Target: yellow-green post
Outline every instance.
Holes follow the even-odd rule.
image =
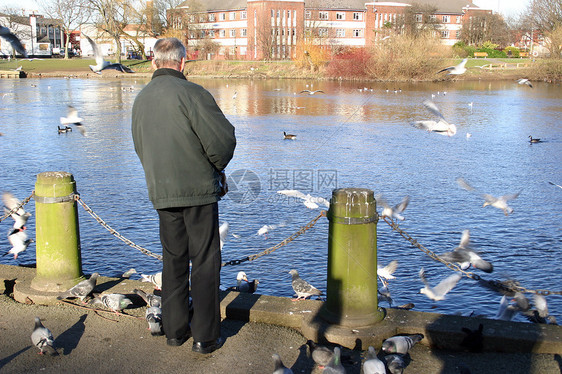
[[[378,308],[377,285],[377,227],[378,215],[376,211],[376,203],[373,191],[361,188],[342,188],[333,191],[328,215],[329,223],[327,297],[322,313],[329,322],[340,325],[353,327],[368,326],[381,321],[384,317],[383,311]]]
[[[36,206],[35,210],[36,226],[36,276],[31,283],[31,287],[39,291],[56,292],[64,291],[76,284],[82,275],[78,212],[75,198],[76,184],[72,174],[65,172],[45,172],[37,175],[34,195]]]

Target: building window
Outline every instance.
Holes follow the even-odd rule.
[[[219,20],[221,21],[225,21],[226,19],[226,13],[220,13],[219,16]]]
[[[318,31],[318,36],[321,37],[327,37],[328,35],[328,28],[319,28]]]
[[[241,35],[242,37],[246,37],[247,35],[247,29],[241,29]]]
[[[362,31],[361,29],[354,29],[353,32],[353,37],[362,37],[363,32]]]
[[[449,32],[448,30],[444,30],[442,31],[441,32],[441,38],[448,39],[449,37]]]
[[[220,30],[219,31],[219,37],[224,38],[226,35],[226,30],[222,29]]]
[[[462,20],[462,16],[457,16],[456,19],[456,23],[459,24],[460,24]]]
[[[319,14],[319,19],[322,20],[328,20],[328,12],[320,11]]]
[[[213,38],[215,37],[215,30],[212,29],[208,31],[210,37]]]
[[[190,15],[189,18],[189,22],[191,23],[195,23],[195,17],[194,15]]]
[[[236,38],[236,29],[230,29],[230,37],[234,38],[235,36]]]
[[[205,38],[206,35],[205,30],[201,30],[200,32],[201,38]]]
[[[341,38],[345,37],[345,29],[336,29],[336,37],[340,37]]]
[[[353,15],[353,20],[358,20],[358,21],[362,20],[363,17],[362,16],[363,14],[359,12],[354,12]]]
[[[235,20],[236,18],[236,13],[234,12],[230,12],[229,15],[229,20]]]
[[[336,15],[336,19],[339,20],[345,20],[345,13],[341,12],[337,12]]]
[[[287,10],[287,18],[291,18],[291,11],[289,10]]]
[[[423,21],[423,15],[421,14],[416,14],[415,17],[416,22],[418,23],[422,23]]]
[[[305,10],[305,19],[310,19],[311,17],[311,11],[307,10],[306,12]]]
[[[430,14],[429,19],[431,22],[435,22],[437,19],[436,15],[431,15]]]
[[[206,18],[208,18],[203,14],[202,13],[199,17],[199,22],[201,23],[206,22]]]
[[[456,32],[456,39],[460,39],[461,37],[461,32],[462,31],[458,30]]]
[[[241,14],[240,18],[243,19],[247,19],[247,13],[246,11],[242,11]]]
[[[208,15],[208,19],[210,22],[214,22],[215,20],[215,14],[212,14],[212,13]]]
[[[450,16],[448,15],[443,15],[442,18],[442,23],[450,23]]]

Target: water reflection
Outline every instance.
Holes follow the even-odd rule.
[[[561,120],[562,92],[559,86],[536,83],[533,89],[510,82],[453,82],[402,84],[293,80],[194,80],[209,89],[236,128],[238,146],[228,173],[249,170],[259,178],[260,195],[249,202],[228,197],[220,203],[221,219],[229,222],[232,233],[223,250],[223,260],[238,259],[271,246],[290,235],[318,213],[276,193],[280,189],[295,188],[328,198],[335,187],[365,187],[384,194],[390,203],[398,203],[406,194],[412,198],[402,227],[433,252],[442,253],[458,245],[462,231],[470,228],[473,245],[497,269],[488,279],[514,276],[527,288],[561,289],[560,260],[562,191],[547,181],[562,184]],[[1,107],[0,147],[5,157],[0,158],[1,188],[23,198],[30,195],[39,172],[61,170],[73,173],[83,200],[122,235],[155,252],[160,252],[156,214],[148,201],[143,172],[134,152],[130,131],[130,115],[133,99],[148,80],[144,79],[1,79],[0,86]],[[465,278],[434,310],[431,302],[418,292],[422,285],[417,272],[423,265],[432,283],[448,274],[448,270],[413,247],[379,221],[378,256],[381,265],[398,258],[399,267],[390,288],[396,303],[415,302],[417,310],[466,313],[469,304],[476,314],[494,315],[500,298]],[[239,269],[260,280],[260,293],[291,296],[289,269],[293,268],[317,287],[325,288],[327,240],[327,221],[323,218],[312,230],[274,253],[236,267],[222,269],[223,284],[231,286]],[[79,207],[84,271],[118,275],[132,266],[145,273],[157,272],[161,265],[112,237]],[[421,103],[432,96],[447,120],[458,125],[457,135],[451,138],[414,129],[408,122],[432,118]],[[482,208],[483,197],[463,191],[454,182],[461,175],[481,191],[498,196],[521,191],[520,197],[511,204],[515,211],[508,217],[492,207]],[[69,103],[78,109],[88,133],[84,138],[77,132],[58,135],[56,128]],[[256,234],[261,225],[285,223],[265,239]],[[550,296],[551,312],[560,319],[562,304],[561,296]],[[34,263],[34,246],[19,257],[22,263]],[[249,188],[249,181],[239,178],[235,187],[242,191]],[[322,89],[324,94],[298,94],[302,89]],[[283,130],[298,135],[295,141],[283,140]],[[545,139],[544,143],[529,145],[528,135]],[[33,217],[29,222],[30,234],[35,232]],[[3,263],[16,264],[10,257],[3,257]],[[8,221],[1,223],[8,230]]]

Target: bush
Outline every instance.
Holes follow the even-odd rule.
[[[452,48],[453,50],[453,54],[456,56],[460,58],[470,57],[474,57],[474,53],[477,49],[473,46],[467,45],[462,41],[458,41],[460,42],[455,43]]]
[[[489,55],[486,57],[491,58],[507,58],[507,54],[503,51],[494,49],[486,48],[481,47],[481,48],[476,49],[477,52],[485,52]]]
[[[349,77],[364,78],[368,76],[368,69],[371,56],[364,48],[355,48],[351,49],[346,49],[334,56],[332,61],[329,64],[326,70],[327,74],[332,77]]]
[[[518,48],[510,46],[505,48],[504,51],[508,57],[511,57],[516,58],[520,57],[520,52]]]

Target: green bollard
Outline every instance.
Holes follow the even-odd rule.
[[[376,227],[378,219],[373,190],[358,188],[342,188],[333,191],[328,215],[329,225],[327,298],[322,310],[321,314],[328,322],[339,325],[353,327],[369,326],[381,321],[384,317],[384,312],[378,308],[377,285],[377,231]]]
[[[72,174],[65,172],[45,172],[37,175],[34,198],[36,202],[35,214],[36,222],[36,276],[31,282],[31,288],[39,291],[50,292],[62,292],[75,285],[82,278],[81,256],[77,207],[75,199],[76,185]]]

